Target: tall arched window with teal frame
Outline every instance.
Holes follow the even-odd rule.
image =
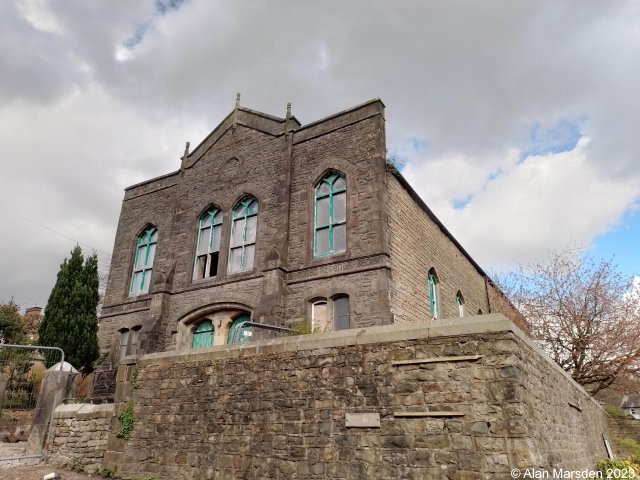
[[[211,207],[199,218],[198,231],[198,239],[193,277],[194,280],[217,276],[223,215],[219,208]]]
[[[158,236],[158,230],[153,226],[148,226],[137,238],[136,250],[129,295],[134,296],[148,293],[149,289]]]
[[[433,318],[439,318],[440,314],[439,288],[438,284],[439,282],[438,277],[433,267],[428,273],[429,300],[430,304],[430,311]]]
[[[346,180],[342,175],[335,173],[329,173],[319,182],[315,189],[314,247],[314,257],[322,257],[346,251]]]
[[[232,225],[230,247],[230,252],[228,264],[228,273],[236,273],[251,270],[254,266],[254,259],[257,228],[258,208],[258,200],[252,197],[239,201],[233,209],[232,214]]]

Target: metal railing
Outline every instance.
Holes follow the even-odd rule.
[[[288,334],[294,331],[288,328],[249,321],[245,321],[236,326],[231,339],[232,344],[246,343],[273,338]]]

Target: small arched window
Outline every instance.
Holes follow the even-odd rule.
[[[222,220],[223,216],[221,210],[211,207],[199,219],[198,239],[196,256],[193,276],[194,280],[203,278],[214,277],[217,275],[222,224]]]
[[[123,359],[126,355],[134,355],[138,353],[138,349],[139,333],[142,326],[134,326],[131,330],[127,329],[120,329],[120,339],[119,352],[118,356],[119,360]]]
[[[229,261],[228,266],[228,273],[234,273],[241,272],[253,269],[254,261],[258,211],[258,201],[254,198],[247,198],[237,203],[232,212],[232,224]]]
[[[311,323],[312,333],[317,333],[326,331],[330,330],[329,320],[328,305],[327,300],[322,299],[315,301],[312,305],[312,321]]]
[[[430,304],[430,312],[433,318],[439,318],[440,313],[439,296],[439,287],[438,285],[439,281],[436,273],[433,267],[428,273],[429,300]]]
[[[330,299],[322,298],[315,300],[311,305],[311,323],[312,333],[320,333],[333,330],[343,330],[351,328],[350,315],[350,307],[349,296],[344,294],[339,294]]]
[[[213,346],[214,328],[213,324],[211,320],[205,319],[197,324],[193,331],[192,340],[192,348],[200,348]]]
[[[314,256],[320,257],[346,251],[346,182],[344,177],[334,173],[330,173],[319,182],[315,190],[315,216],[314,239]]]
[[[130,295],[135,296],[149,292],[150,281],[156,248],[158,233],[156,227],[150,226],[143,231],[139,236],[137,240],[136,251],[130,289]]]
[[[343,295],[333,299],[334,321],[334,330],[343,330],[351,328],[350,319],[350,304],[348,295]]]
[[[127,329],[124,329],[120,330],[120,338],[119,353],[118,357],[121,361],[128,353],[127,354],[129,339],[129,330]]]
[[[250,315],[245,314],[236,318],[231,325],[228,335],[227,344],[247,343],[251,341],[252,333],[250,325],[243,325],[247,322],[251,321]]]
[[[463,317],[464,315],[464,304],[465,304],[463,295],[459,290],[456,295],[456,299],[457,313],[458,317]]]

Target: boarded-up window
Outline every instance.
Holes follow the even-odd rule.
[[[342,297],[335,298],[333,303],[334,305],[334,330],[342,330],[351,328],[350,321],[350,304],[348,296],[340,296]]]

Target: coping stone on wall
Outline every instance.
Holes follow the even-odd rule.
[[[361,345],[429,338],[446,337],[503,332],[511,332],[576,386],[584,395],[585,399],[599,405],[567,372],[560,367],[518,327],[505,316],[498,313],[443,319],[430,319],[418,322],[394,324],[305,335],[299,335],[255,342],[250,344],[228,345],[204,348],[181,354],[171,351],[147,354],[138,358],[138,363],[142,368],[146,365],[163,365],[189,363],[201,360],[220,360],[259,355],[355,345]]]

